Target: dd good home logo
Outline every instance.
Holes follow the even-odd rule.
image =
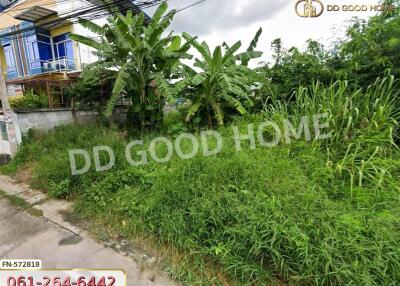
[[[300,0],[296,2],[295,9],[298,16],[303,17],[309,18],[310,17],[319,17],[324,11],[324,7],[323,3],[319,0]]]
[[[297,15],[301,17],[308,18],[313,18],[321,16],[325,9],[326,6],[326,12],[365,12],[369,11],[374,12],[392,12],[396,10],[396,6],[393,4],[387,4],[385,3],[368,5],[362,4],[356,4],[334,5],[330,4],[324,5],[321,0],[298,0],[295,5],[295,10]]]

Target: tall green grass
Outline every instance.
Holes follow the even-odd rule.
[[[55,127],[52,131],[48,133],[36,130],[30,130],[23,140],[23,143],[9,165],[1,166],[0,171],[5,174],[14,175],[19,171],[27,169],[30,173],[29,182],[36,188],[50,192],[54,196],[66,198],[74,196],[81,190],[104,175],[97,172],[92,167],[87,174],[80,176],[72,176],[68,151],[76,149],[85,149],[91,156],[91,160],[93,163],[92,147],[105,145],[110,147],[114,150],[123,150],[127,143],[119,133],[112,129],[96,124],[84,126],[83,125],[68,125]],[[123,168],[127,166],[127,162],[122,152],[116,152],[116,166]],[[84,166],[83,157],[77,157],[77,163],[78,167]],[[105,162],[108,158],[101,156],[101,161]]]
[[[150,238],[157,244],[172,246],[185,257],[185,265],[175,265],[173,274],[186,285],[227,285],[223,276],[229,277],[232,284],[243,285],[264,285],[284,283],[295,285],[397,285],[400,280],[400,229],[398,218],[400,211],[399,151],[395,141],[399,117],[397,85],[391,77],[378,81],[366,90],[356,90],[348,86],[346,82],[338,82],[326,88],[318,84],[308,89],[300,88],[290,103],[276,102],[267,108],[262,117],[255,116],[235,121],[241,130],[247,130],[247,123],[259,123],[266,119],[278,121],[289,117],[295,126],[302,116],[327,112],[334,135],[330,140],[310,143],[300,141],[270,149],[260,147],[253,151],[247,147],[236,153],[231,126],[219,129],[224,139],[224,150],[216,157],[204,157],[200,154],[192,159],[184,160],[174,157],[172,161],[164,164],[151,163],[140,167],[128,167],[124,158],[124,148],[128,140],[122,139],[117,132],[99,127],[66,126],[58,128],[47,135],[35,132],[21,149],[9,168],[17,170],[31,165],[35,183],[56,196],[76,198],[76,211],[80,216],[102,223],[104,227],[126,238],[140,236]],[[116,168],[106,173],[97,173],[92,170],[83,176],[70,176],[68,150],[79,148],[88,150],[97,145],[109,145],[115,151],[117,159]],[[145,150],[151,137],[145,139]],[[215,275],[210,277],[209,267]]]
[[[317,145],[318,148],[324,148],[329,155],[327,162],[340,177],[347,178],[351,184],[352,188],[361,187],[366,183],[381,186],[385,184],[399,191],[398,186],[391,184],[393,175],[398,176],[399,165],[397,160],[392,160],[393,155],[398,159],[399,147],[395,144],[399,139],[400,106],[399,85],[392,75],[382,79],[378,79],[365,90],[349,86],[348,81],[339,81],[326,88],[317,82],[310,88],[301,87],[294,94],[290,105],[285,104],[276,100],[265,109],[266,116],[272,118],[288,117],[295,121],[299,121],[302,116],[315,114],[328,113],[330,117],[327,121],[333,131],[332,138]]]

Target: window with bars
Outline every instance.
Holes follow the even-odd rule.
[[[16,72],[16,64],[13,50],[11,44],[8,44],[3,47],[4,49],[5,58],[7,67],[7,71],[8,73],[12,73]]]
[[[41,66],[40,59],[40,55],[38,45],[36,38],[36,35],[26,36],[26,43],[28,55],[29,60],[30,68],[40,68]]]

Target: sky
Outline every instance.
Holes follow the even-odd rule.
[[[198,36],[200,41],[205,40],[212,48],[226,41],[229,45],[241,40],[245,50],[257,31],[262,26],[263,32],[259,42],[258,50],[263,51],[262,61],[270,61],[271,57],[270,42],[277,38],[281,38],[285,47],[289,48],[293,46],[304,49],[306,41],[311,38],[319,41],[328,47],[337,39],[344,36],[345,29],[352,17],[367,19],[377,13],[372,11],[362,12],[348,12],[343,11],[335,12],[327,11],[327,4],[335,4],[341,6],[345,4],[357,4],[374,5],[378,4],[379,0],[322,0],[325,7],[324,13],[320,17],[314,18],[302,18],[297,15],[294,8],[297,0],[206,0],[206,1],[176,14],[172,27],[173,31],[178,34],[185,31],[194,36]],[[168,0],[170,9],[183,9],[199,0]],[[145,12],[152,16],[153,10],[146,10]]]

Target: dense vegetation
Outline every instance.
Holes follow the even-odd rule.
[[[160,126],[163,118],[163,108],[169,95],[169,79],[176,77],[177,69],[181,59],[192,57],[186,53],[190,47],[190,43],[181,44],[181,37],[168,34],[165,38],[163,34],[169,26],[175,14],[175,10],[166,14],[167,5],[164,1],[156,11],[150,24],[145,25],[145,18],[144,14],[133,16],[130,10],[126,16],[119,14],[109,18],[109,23],[101,27],[90,21],[81,19],[80,24],[98,34],[102,40],[97,41],[89,37],[73,34],[70,38],[96,49],[96,54],[102,59],[86,69],[86,76],[90,78],[101,73],[106,73],[108,77],[114,78],[114,85],[105,111],[106,115],[111,116],[116,103],[123,96],[132,102],[131,113],[133,121],[140,124],[141,128],[149,127],[154,128]]]
[[[332,49],[327,49],[319,43],[313,40],[307,41],[307,47],[304,52],[295,47],[286,50],[280,38],[275,40],[271,44],[274,62],[263,67],[270,79],[271,89],[280,95],[288,97],[300,85],[308,86],[317,81],[327,84],[339,79],[347,80],[352,84],[367,87],[388,70],[397,78],[400,76],[399,69],[400,42],[399,38],[400,24],[399,12],[400,8],[398,0],[384,0],[396,5],[398,11],[382,13],[367,20],[353,18],[344,38],[337,41]]]
[[[31,171],[30,183],[36,187],[48,191],[52,196],[76,200],[76,211],[78,215],[100,225],[109,232],[136,241],[144,237],[170,261],[170,274],[188,285],[265,285],[269,283],[285,283],[297,285],[397,285],[400,280],[400,228],[398,218],[400,211],[400,184],[399,119],[398,47],[394,39],[400,23],[399,13],[374,16],[368,23],[356,22],[349,27],[348,38],[332,51],[327,51],[315,41],[309,41],[307,50],[302,52],[295,48],[285,51],[279,38],[273,42],[275,63],[253,70],[247,67],[248,61],[261,55],[256,51],[260,30],[245,53],[237,53],[241,43],[228,47],[225,43],[211,52],[208,45],[186,34],[181,37],[170,35],[165,39],[159,39],[174,15],[162,18],[167,8],[162,5],[152,26],[126,30],[126,25],[142,25],[143,17],[117,16],[104,28],[85,23],[104,37],[101,43],[92,43],[104,56],[102,62],[89,68],[85,73],[100,73],[113,87],[109,108],[115,103],[115,96],[128,96],[142,107],[133,109],[132,124],[141,122],[140,131],[147,124],[137,118],[149,118],[141,112],[174,98],[184,97],[189,104],[175,112],[156,119],[152,132],[136,133],[126,139],[116,128],[100,126],[69,126],[59,127],[47,134],[31,130],[11,164],[1,168],[3,172],[14,174],[27,169]],[[174,156],[171,161],[163,164],[152,162],[144,166],[130,167],[125,158],[125,146],[140,133],[144,141],[143,150],[149,150],[150,139],[161,134],[174,137],[182,131],[191,130],[198,136],[199,131],[218,124],[225,145],[217,156],[205,157],[200,153],[192,159],[184,160]],[[296,127],[305,115],[311,123],[312,115],[326,113],[332,137],[319,141],[292,140],[290,145],[283,141],[272,149],[259,145],[253,151],[245,142],[241,152],[236,152],[231,126],[237,126],[245,134],[250,122],[256,127],[267,120],[275,121],[282,128],[283,119],[289,119]],[[93,170],[77,177],[71,174],[68,149],[84,149],[88,151],[99,145],[106,145],[114,150],[116,157],[115,167],[104,174]],[[138,77],[137,61],[129,51],[137,44],[138,54],[151,61],[153,56],[144,43],[152,40],[166,44],[157,46],[160,66],[149,62],[151,69],[140,86],[128,86],[128,79]],[[196,71],[180,62],[180,56],[187,57],[188,47],[194,46],[203,58],[196,60]],[[103,64],[115,65],[120,70],[104,71]],[[166,153],[165,149],[158,145],[158,154]],[[270,130],[265,130],[264,137],[272,137]],[[183,144],[183,150],[190,151],[190,144]],[[91,86],[96,83],[85,78]],[[158,106],[154,114],[162,112]],[[106,163],[107,155],[100,159]],[[175,84],[168,80],[179,79]],[[75,88],[85,87],[84,82]]]
[[[14,96],[9,98],[10,107],[16,110],[19,109],[28,109],[43,108],[47,108],[49,105],[47,94],[44,92],[37,94],[32,90],[29,90],[25,91],[23,96]]]
[[[59,127],[48,135],[33,131],[9,168],[31,167],[32,173],[32,185],[47,190],[54,196],[76,198],[78,203],[77,210],[81,215],[109,226],[114,231],[129,238],[141,235],[151,236],[156,242],[171,245],[186,255],[187,262],[180,262],[173,273],[188,284],[201,281],[202,285],[212,283],[223,284],[222,274],[239,283],[262,284],[279,280],[302,284],[349,284],[394,285],[399,279],[400,245],[398,223],[400,180],[400,157],[393,140],[393,131],[399,118],[396,93],[390,77],[371,86],[366,92],[354,90],[342,81],[329,87],[317,86],[311,89],[299,89],[293,102],[289,104],[278,102],[263,114],[233,122],[245,133],[249,122],[257,125],[268,118],[277,122],[286,117],[297,123],[301,115],[324,111],[334,114],[329,120],[334,136],[328,141],[309,143],[297,141],[271,149],[260,146],[254,151],[247,147],[241,152],[235,152],[231,127],[218,130],[224,137],[224,150],[216,157],[204,157],[200,154],[191,160],[176,158],[165,164],[150,163],[141,167],[129,167],[124,156],[124,148],[129,141],[121,139],[117,133],[108,129],[74,126]],[[89,150],[96,145],[108,145],[116,152],[116,168],[105,174],[92,170],[83,176],[71,176],[67,150],[78,148]],[[220,273],[211,272],[211,279],[205,277],[208,259]],[[193,268],[205,270],[200,275]],[[148,139],[143,149],[148,150]],[[166,152],[160,147],[159,153]]]

